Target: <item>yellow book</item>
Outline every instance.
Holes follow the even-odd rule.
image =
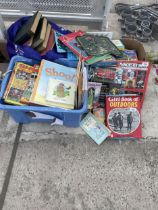
[[[27,86],[30,79],[31,74],[34,69],[35,68],[31,66],[23,63],[21,62],[17,62],[14,68],[5,92],[3,97],[5,102],[11,104],[18,105],[22,105],[24,104],[20,103],[20,100],[23,94],[23,93]]]

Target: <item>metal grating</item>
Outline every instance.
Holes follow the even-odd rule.
[[[1,9],[12,10],[35,10],[40,10],[50,12],[55,12],[74,13],[88,13],[92,14],[95,12],[97,3],[97,0],[55,0],[0,0],[0,7]]]

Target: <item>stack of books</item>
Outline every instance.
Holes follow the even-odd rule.
[[[42,16],[38,10],[33,16],[28,19],[24,25],[20,28],[15,37],[14,42],[17,44],[30,46],[31,47],[38,51],[42,55],[46,53],[48,51],[52,49],[55,43],[54,38],[54,32],[51,26],[51,25],[46,17],[42,17]]]
[[[82,65],[76,69],[77,68],[72,68],[57,64],[58,63],[51,62],[43,59],[39,65],[36,64],[33,66],[20,62],[16,63],[11,75],[10,79],[3,97],[5,103],[16,105],[40,105],[44,106],[61,108],[66,109],[77,109],[82,107],[83,101],[84,90],[83,77],[83,72]]]

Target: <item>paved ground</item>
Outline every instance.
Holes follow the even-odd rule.
[[[34,124],[24,125],[21,136],[16,158],[14,164],[9,186],[4,204],[3,210],[77,210],[156,210],[158,205],[158,122],[158,115],[157,96],[155,96],[152,85],[152,77],[150,77],[146,98],[142,112],[143,126],[143,133],[144,139],[137,141],[106,141],[101,146],[97,146],[92,140],[83,133],[81,129],[70,129],[59,126],[53,127],[47,124]],[[7,114],[0,112],[0,122],[1,120],[0,132],[0,191],[2,188],[12,149],[16,131],[18,126],[9,118]],[[117,16],[113,13],[109,18],[109,26],[110,30],[114,31],[114,38],[120,37],[120,28],[116,21]],[[158,43],[155,42],[150,45],[156,49]]]

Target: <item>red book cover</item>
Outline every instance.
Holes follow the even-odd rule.
[[[76,41],[76,37],[78,36],[82,36],[86,33],[85,32],[79,31],[75,32],[74,32],[67,35],[61,36],[59,38],[60,41],[65,45],[73,52],[79,57],[84,60],[88,60],[92,58],[92,56],[89,56],[85,51],[80,48],[78,42]]]
[[[129,96],[123,95],[119,95],[115,96],[111,95],[106,97],[106,124],[109,129],[112,133],[111,138],[117,138],[121,139],[125,138],[129,139],[132,138],[137,139],[142,138],[141,114],[141,109],[140,96],[135,95],[127,95]]]
[[[53,30],[51,30],[49,38],[46,49],[45,49],[39,53],[42,55],[46,54],[47,52],[53,49],[55,42],[54,34]]]
[[[131,93],[142,93],[141,104],[142,107],[146,91],[149,75],[151,69],[151,65],[149,62],[145,61],[121,61],[117,63],[117,66],[115,76],[115,84],[120,84],[120,89],[122,89]]]

